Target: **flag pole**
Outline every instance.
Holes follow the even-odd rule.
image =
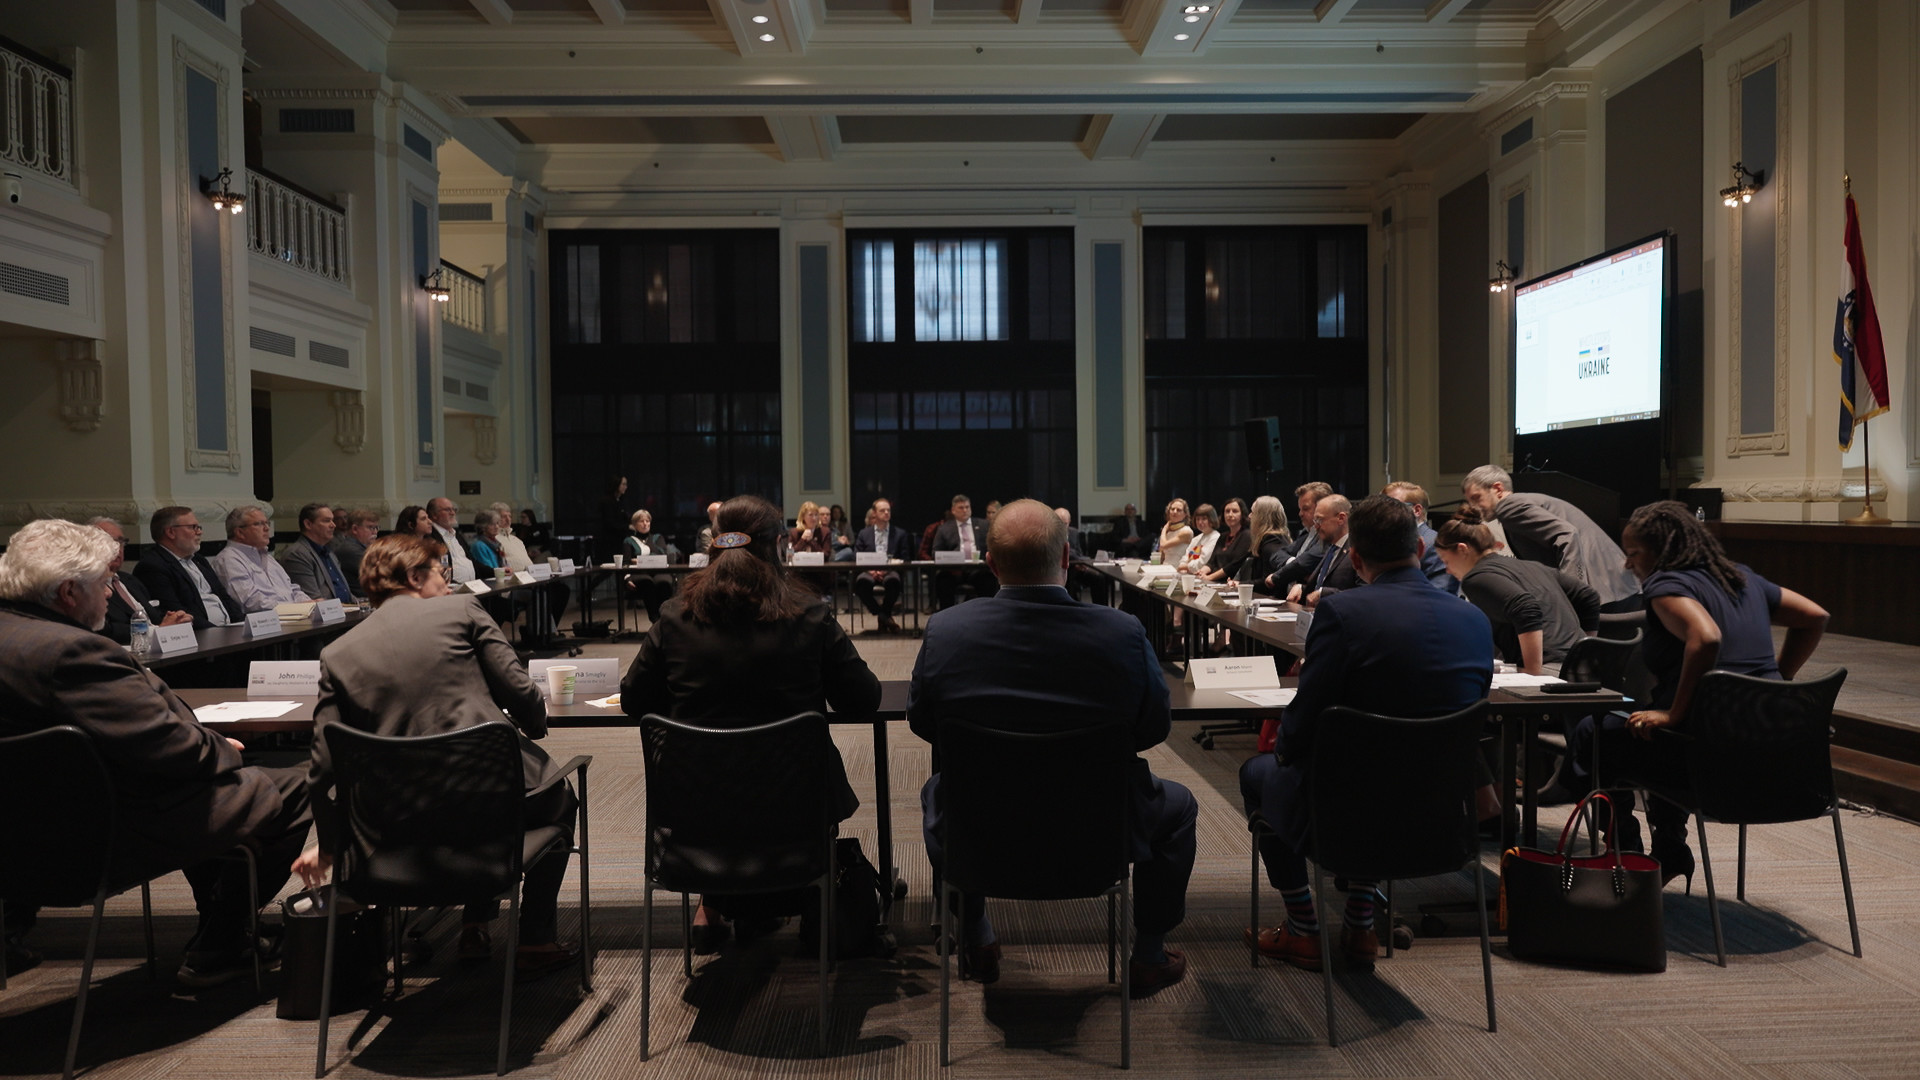
[[[1862,449],[1863,505],[1861,513],[1855,517],[1843,519],[1843,524],[1868,526],[1877,525],[1891,525],[1891,520],[1874,512],[1871,487],[1870,446],[1870,422],[1864,422],[1859,425]],[[1846,194],[1850,196],[1850,174],[1843,174],[1843,187]]]

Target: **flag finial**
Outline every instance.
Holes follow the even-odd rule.
[[[1843,188],[1845,194],[1850,195],[1851,191],[1850,184],[1850,173],[1843,173]]]

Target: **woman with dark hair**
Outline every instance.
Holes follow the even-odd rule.
[[[1201,573],[1202,580],[1209,582],[1223,582],[1233,579],[1249,555],[1251,533],[1248,527],[1249,510],[1246,501],[1239,497],[1231,497],[1223,505],[1221,527],[1226,531],[1216,544]]]
[[[394,532],[399,535],[420,536],[433,534],[433,524],[424,507],[416,505],[409,505],[401,510],[397,518]]]
[[[875,712],[880,700],[880,685],[826,604],[793,580],[780,561],[780,544],[787,531],[778,508],[755,496],[737,496],[720,507],[709,565],[688,575],[679,595],[664,605],[621,683],[622,709],[633,718],[655,713],[683,721],[728,728],[751,726],[830,706],[842,717],[858,718]],[[758,897],[705,896],[696,918],[696,950],[715,951],[729,933],[723,915],[745,933],[766,932],[770,918],[801,909],[796,897],[781,897],[769,904]],[[837,821],[851,815],[858,804],[836,752],[828,757],[837,772]]]
[[[1579,578],[1541,563],[1495,555],[1495,539],[1477,511],[1469,506],[1458,511],[1438,529],[1434,547],[1447,572],[1460,583],[1460,593],[1483,612],[1492,624],[1494,643],[1500,658],[1533,676],[1558,668],[1577,641],[1598,630],[1601,602],[1598,593]]]
[[[373,541],[362,560],[359,583],[376,610],[320,652],[320,692],[315,708],[316,731],[335,723],[382,736],[431,735],[501,720],[503,709],[518,729],[524,781],[529,791],[546,780],[556,765],[534,741],[547,735],[545,699],[497,624],[472,596],[451,595],[440,539],[397,532]],[[517,976],[547,974],[577,960],[577,948],[557,942],[557,899],[568,865],[564,847],[529,867],[523,886]],[[317,829],[325,846],[334,847],[343,822],[330,793],[333,778],[324,738],[314,740],[309,784]],[[573,791],[564,780],[525,803],[526,829],[557,827],[571,835],[577,802]],[[483,959],[491,952],[490,924],[498,915],[498,901],[481,896],[468,903],[458,949],[462,959]],[[295,862],[295,870],[311,884],[324,876],[331,861],[312,848]]]
[[[1792,679],[1812,654],[1823,634],[1829,613],[1808,598],[1774,584],[1728,558],[1720,544],[1684,503],[1662,500],[1636,510],[1621,536],[1626,568],[1638,579],[1648,606],[1643,657],[1656,685],[1646,708],[1629,715],[1617,712],[1581,723],[1574,731],[1582,771],[1590,771],[1595,741],[1609,772],[1620,769],[1645,779],[1686,787],[1687,767],[1677,739],[1654,737],[1661,727],[1684,731],[1686,715],[1701,677],[1715,669],[1768,678]],[[1653,832],[1650,852],[1661,864],[1664,880],[1685,875],[1689,891],[1696,859],[1687,843],[1685,811],[1654,798],[1645,812]],[[1620,818],[1617,842],[1627,850],[1640,850],[1640,828],[1630,813]],[[1770,626],[1788,628],[1776,657]]]
[[[841,505],[834,503],[827,512],[825,522],[830,531],[832,550],[830,557],[832,561],[855,561],[855,552],[853,544],[856,531],[850,529],[847,513]]]

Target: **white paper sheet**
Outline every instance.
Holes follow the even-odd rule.
[[[619,708],[621,703],[621,697],[618,693],[598,699],[590,700],[585,703],[598,708]]]
[[[1565,681],[1555,676],[1545,675],[1531,675],[1519,672],[1499,673],[1492,676],[1492,687],[1499,688],[1534,687],[1560,683]]]
[[[1245,700],[1262,707],[1280,708],[1290,704],[1296,693],[1296,689],[1287,688],[1283,689],[1243,690],[1229,691],[1231,695]]]
[[[247,700],[216,703],[196,708],[193,713],[201,723],[221,723],[252,719],[270,719],[279,717],[299,707],[300,703],[296,701]]]

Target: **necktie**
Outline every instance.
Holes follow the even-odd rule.
[[[340,570],[325,548],[316,544],[313,545],[322,564],[327,570],[335,596],[344,604],[352,603],[352,594]]]
[[[1335,561],[1344,550],[1337,546],[1329,549],[1315,573],[1312,584],[1314,590],[1319,589],[1330,572]]]

